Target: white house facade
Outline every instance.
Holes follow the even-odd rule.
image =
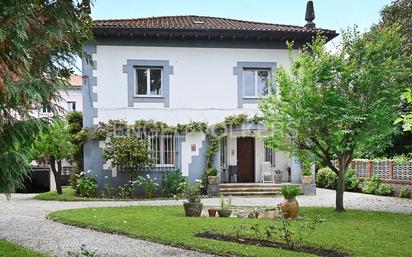
[[[121,20],[96,20],[94,28],[95,42],[85,45],[84,50],[91,55],[92,62],[83,61],[83,100],[84,126],[92,129],[97,127],[99,123],[111,120],[123,120],[130,124],[134,124],[136,120],[147,120],[160,121],[169,125],[186,124],[194,121],[207,123],[209,127],[224,121],[227,116],[245,114],[250,118],[259,115],[258,102],[261,97],[269,93],[276,94],[276,82],[271,85],[273,77],[279,67],[289,68],[289,60],[286,41],[294,41],[295,50],[310,41],[315,34],[320,33],[331,39],[337,35],[334,31],[296,26],[251,22],[220,18],[197,16],[176,16]],[[222,135],[214,164],[219,171],[222,182],[262,182],[262,163],[270,162],[272,166],[284,173],[283,181],[300,182],[300,176],[291,175],[292,162],[286,153],[273,151],[265,147],[263,138],[268,132],[262,124],[249,121],[227,131]],[[152,150],[156,152],[157,162],[155,167],[141,171],[160,178],[168,171],[178,169],[191,181],[202,178],[206,167],[206,158],[205,153],[209,143],[205,133],[181,133],[171,136],[153,135],[150,141]],[[89,140],[85,146],[85,170],[90,170],[101,186],[107,183],[115,185],[125,184],[129,178],[127,174],[103,160],[102,153],[105,143],[97,140]]]

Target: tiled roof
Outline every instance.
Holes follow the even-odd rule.
[[[130,19],[94,20],[94,27],[105,28],[123,28],[146,29],[159,29],[182,30],[188,30],[211,31],[215,30],[222,31],[237,31],[241,32],[252,31],[259,32],[257,31],[274,32],[293,32],[308,33],[321,32],[325,34],[336,34],[336,32],[332,30],[320,29],[317,28],[313,29],[308,29],[303,26],[299,26],[267,23],[247,21],[225,18],[189,15],[187,16],[165,16],[144,18]]]
[[[81,88],[82,86],[82,76],[80,75],[73,74],[75,75],[71,75],[69,79],[69,82],[71,86],[77,88]]]

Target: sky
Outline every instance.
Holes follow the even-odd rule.
[[[307,0],[95,0],[92,7],[92,14],[93,19],[112,19],[131,18],[178,15],[197,15],[221,17],[263,22],[297,25],[305,25],[304,19]],[[360,31],[366,31],[374,23],[379,22],[379,13],[381,9],[392,1],[390,0],[314,0],[315,16],[315,22],[317,27],[335,30],[339,32],[343,29],[357,25]],[[339,37],[332,41],[333,44],[339,41]]]

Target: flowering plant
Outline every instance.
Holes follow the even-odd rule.
[[[193,203],[200,203],[201,198],[201,194],[202,182],[201,180],[196,180],[194,184],[191,184],[187,182],[184,182],[180,184],[180,189],[182,193],[180,195],[181,198],[184,198],[188,200],[188,202]]]
[[[147,174],[146,177],[140,176],[138,176],[137,180],[137,184],[141,186],[143,186],[145,194],[147,198],[151,198],[153,195],[154,190],[158,187],[159,187],[159,184],[156,182],[157,178],[151,178],[149,174]],[[134,184],[133,182],[132,184]]]

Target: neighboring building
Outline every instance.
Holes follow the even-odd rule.
[[[17,189],[17,192],[27,192],[32,193],[43,192],[55,189],[55,182],[53,173],[51,172],[48,164],[44,163],[40,164],[36,162],[33,162],[33,172],[25,182],[25,189]],[[61,108],[61,115],[65,115],[67,112],[74,111],[78,111],[82,112],[83,108],[82,85],[82,76],[78,75],[72,75],[69,80],[70,85],[71,85],[67,92],[60,92],[62,100],[57,103]],[[70,176],[71,166],[65,159],[62,164],[63,165],[62,180],[63,185],[68,185]],[[48,107],[44,104],[40,109],[33,112],[33,116],[39,118],[52,117],[53,115]]]
[[[260,97],[268,93],[268,82],[279,67],[289,67],[289,62],[286,41],[294,41],[295,50],[310,41],[318,33],[323,34],[329,40],[337,36],[336,31],[312,28],[313,22],[305,27],[245,21],[222,18],[198,16],[168,16],[136,19],[102,20],[95,21],[93,30],[95,38],[94,44],[85,45],[84,49],[92,55],[93,65],[83,60],[83,96],[84,126],[92,128],[111,119],[125,120],[132,125],[138,119],[161,121],[171,125],[184,124],[194,121],[206,122],[211,125],[221,122],[229,115],[246,114],[250,117],[260,113],[257,106]],[[216,166],[223,175],[229,166],[237,166],[238,182],[262,182],[261,169],[262,163],[269,160],[276,168],[285,172],[293,166],[288,154],[281,152],[273,152],[264,146],[262,138],[267,132],[263,125],[250,123],[234,129],[225,134],[215,159]],[[178,135],[164,138],[159,135],[154,135],[151,141],[151,148],[157,152],[158,160],[155,168],[146,171],[160,178],[165,172],[178,168],[191,181],[201,178],[205,169],[205,152],[208,142],[204,133]],[[105,162],[102,157],[104,142],[91,139],[85,146],[85,170],[90,170],[101,186],[108,182],[114,185],[126,184],[128,180],[127,174]],[[292,178],[283,178],[300,184],[300,171],[292,172]]]
[[[83,107],[82,86],[82,75],[71,75],[69,81],[70,85],[71,85],[67,92],[60,92],[62,100],[57,103],[62,110],[63,115],[68,112],[73,111],[78,111],[82,112]],[[39,118],[44,117],[52,117],[53,115],[50,109],[47,105],[43,105],[34,115]]]

